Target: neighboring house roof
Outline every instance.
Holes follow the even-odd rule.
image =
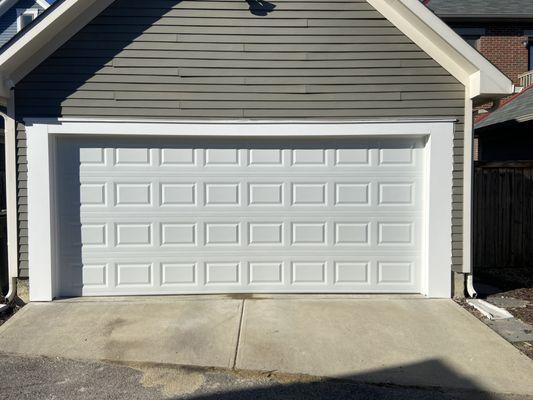
[[[528,18],[533,18],[533,0],[420,0],[441,18],[466,19],[474,18],[475,19],[505,19]]]
[[[533,120],[533,85],[518,94],[508,99],[499,106],[499,108],[480,119],[475,125],[475,129],[479,129],[498,124],[509,122],[524,122]]]
[[[512,82],[496,68],[418,0],[366,0],[372,6],[466,87],[468,95],[472,98],[481,96],[499,97],[513,93],[514,89]],[[12,40],[0,50],[0,97],[8,97],[10,89],[26,75],[113,2],[113,0],[59,0],[34,24]]]
[[[8,42],[22,30],[27,28],[22,25],[22,19],[20,19],[20,15],[24,12],[29,11],[32,18],[36,18],[43,12],[50,7],[49,2],[44,0],[0,0],[0,46],[4,45]],[[28,24],[26,20],[24,24]]]
[[[0,17],[6,13],[9,9],[17,5],[21,0],[0,0]],[[47,9],[54,0],[34,0],[38,5],[44,9]]]

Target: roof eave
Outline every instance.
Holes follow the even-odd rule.
[[[510,14],[448,14],[440,13],[436,12],[435,14],[440,18],[444,20],[452,22],[459,21],[465,21],[463,22],[474,20],[477,22],[480,21],[508,21],[510,22],[518,20],[533,20],[533,14],[522,14],[518,15]]]
[[[366,0],[373,6],[429,55],[433,58],[454,77],[465,86],[469,98],[474,99],[480,97],[497,98],[514,93],[514,84],[505,75],[466,42],[445,23],[418,0]]]
[[[0,54],[0,97],[9,98],[10,91],[22,78],[62,45],[91,20],[113,2],[113,0],[61,0],[51,8],[33,25],[25,32],[7,44]]]
[[[473,99],[480,96],[499,97],[514,93],[513,83],[495,67],[457,35],[451,28],[417,0],[366,0],[374,7],[466,87],[467,95]],[[60,0],[34,25],[8,45],[0,54],[0,97],[8,97],[12,87],[90,21],[115,0]]]

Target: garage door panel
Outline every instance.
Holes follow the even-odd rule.
[[[264,248],[271,244],[278,251],[280,246],[288,247],[292,245],[304,244],[308,241],[319,241],[329,247],[371,246],[396,247],[393,249],[412,248],[416,253],[421,234],[420,220],[408,220],[404,217],[371,219],[350,217],[344,218],[311,219],[303,217],[287,219],[249,219],[241,221],[227,217],[214,218],[207,220],[200,218],[195,221],[189,218],[181,219],[162,219],[161,222],[147,221],[146,217],[129,218],[124,217],[114,222],[101,222],[102,218],[96,215],[91,218],[85,218],[82,223],[65,225],[65,233],[79,237],[79,232],[81,228],[81,240],[70,240],[73,245],[117,247],[131,245],[149,247],[153,247],[155,251],[160,251],[159,247],[170,247],[211,246],[217,243],[237,245],[243,244],[254,248]]]
[[[64,290],[64,295],[95,294],[105,295],[120,294],[134,294],[140,287],[146,294],[169,293],[192,293],[208,291],[214,293],[235,293],[243,291],[242,287],[247,287],[250,292],[268,292],[272,291],[293,292],[352,292],[371,293],[388,292],[411,293],[416,291],[419,286],[416,261],[400,257],[376,260],[371,258],[345,256],[337,259],[321,259],[307,255],[300,255],[289,259],[275,257],[245,260],[236,259],[230,256],[196,259],[184,258],[162,259],[146,261],[133,258],[119,259],[112,263],[106,263],[101,260],[87,260],[81,265],[71,264],[70,286]]]
[[[246,147],[233,140],[216,140],[208,145],[192,139],[152,141],[145,139],[129,142],[118,138],[93,140],[67,138],[59,140],[60,230],[61,287],[64,295],[88,295],[232,292],[420,292],[420,282],[423,216],[424,142],[420,140],[287,140],[283,141],[247,140]]]
[[[378,177],[367,179],[347,179],[341,176],[337,181],[316,176],[313,181],[306,179],[285,178],[286,182],[274,181],[271,177],[251,179],[243,177],[239,183],[232,179],[216,179],[203,180],[199,178],[193,182],[189,179],[160,179],[140,176],[115,179],[111,177],[83,177],[77,193],[73,191],[65,193],[69,201],[78,201],[87,211],[100,210],[106,207],[112,210],[116,206],[135,208],[147,212],[165,212],[160,208],[206,209],[204,211],[225,209],[230,212],[239,209],[250,213],[268,210],[302,212],[313,210],[324,212],[333,211],[332,208],[369,211],[377,212],[391,210],[419,210],[422,205],[422,197],[423,177],[416,177],[408,180],[403,177],[388,176],[386,178]]]

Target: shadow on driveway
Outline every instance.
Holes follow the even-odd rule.
[[[342,379],[322,379],[308,376],[286,375],[275,373],[263,373],[145,364],[118,365],[102,362],[78,361],[54,358],[1,355],[0,374],[2,378],[0,399],[26,399],[43,398],[89,400],[96,399],[135,400],[180,399],[203,400],[292,400],[325,399],[339,400],[354,399],[358,400],[375,399],[450,400],[454,399],[509,400],[526,399],[531,397],[500,394],[483,393],[475,382],[454,371],[438,360],[432,360],[400,367],[404,374],[426,374],[427,370],[438,371],[450,379],[463,381],[463,385],[473,390],[458,390],[399,386],[372,382],[379,381],[381,376],[395,372],[385,369],[371,373],[348,376]]]

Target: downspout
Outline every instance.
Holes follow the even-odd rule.
[[[18,243],[17,200],[17,167],[16,144],[16,134],[15,111],[14,90],[9,90],[10,96],[5,100],[6,112],[1,114],[5,122],[5,155],[6,187],[7,228],[8,256],[8,292],[5,298],[5,304],[0,306],[0,312],[9,307],[15,298],[17,291],[18,265]]]
[[[473,188],[473,137],[474,133],[473,128],[473,100],[467,95],[465,101],[464,141],[464,154],[463,177],[464,181],[463,188],[463,205],[464,209],[463,214],[463,271],[465,275],[465,287],[467,296],[471,298],[476,298],[477,296],[474,286],[472,262],[472,250],[473,239],[472,235],[473,215],[473,198],[472,194]]]

